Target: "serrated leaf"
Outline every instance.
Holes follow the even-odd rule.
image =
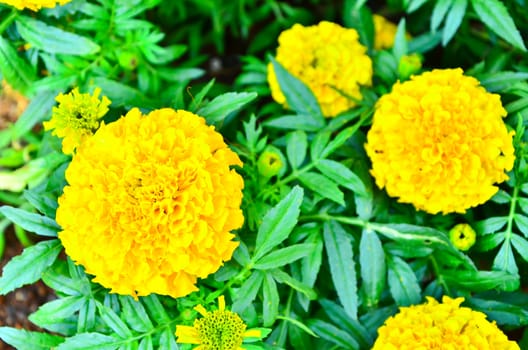
[[[31,332],[23,329],[19,329],[8,327],[0,327],[0,338],[6,343],[12,346],[18,350],[50,350],[64,341],[62,337],[55,335],[37,332]]]
[[[0,294],[4,295],[24,285],[36,282],[41,277],[43,272],[55,261],[62,248],[61,242],[57,239],[52,240],[43,241],[25,249],[22,254],[11,259],[8,264],[4,266],[2,275],[0,278]]]
[[[302,131],[295,131],[288,134],[286,140],[287,140],[286,149],[287,156],[290,163],[293,169],[297,169],[303,162],[306,156],[308,146],[307,135]]]
[[[494,233],[502,229],[506,224],[508,220],[507,215],[502,217],[493,217],[476,222],[474,226],[475,231],[481,234],[487,234]]]
[[[497,254],[493,262],[493,269],[498,270],[505,271],[513,275],[518,274],[518,269],[509,240],[506,240],[502,245]]]
[[[363,230],[360,242],[359,257],[361,271],[362,287],[365,292],[365,301],[367,307],[376,307],[381,297],[381,294],[384,289],[386,281],[386,275],[387,271],[385,259],[385,254],[380,239],[374,231],[368,230]]]
[[[62,320],[72,315],[76,312],[86,303],[86,299],[81,296],[70,296],[54,300],[43,305],[35,312],[29,316],[29,320],[40,327],[45,328],[51,325],[58,323]]]
[[[232,305],[232,311],[236,312],[240,312],[244,310],[248,305],[252,303],[256,296],[263,282],[264,276],[262,272],[258,271],[254,271],[250,277],[244,282],[238,292],[238,296]]]
[[[215,124],[224,120],[229,114],[237,111],[256,98],[258,94],[251,92],[252,93],[244,92],[239,93],[233,92],[229,92],[218,96],[204,106],[197,110],[196,114],[205,118],[209,124]]]
[[[448,14],[446,19],[442,37],[442,45],[446,46],[453,37],[460,26],[465,15],[468,3],[468,0],[457,0],[454,1]]]
[[[145,305],[147,313],[151,316],[153,320],[160,324],[164,324],[169,323],[171,319],[167,313],[165,309],[159,300],[158,296],[152,293],[151,295],[140,298],[140,301]]]
[[[15,89],[19,91],[23,94],[27,94],[32,84],[36,79],[36,75],[31,66],[24,60],[18,56],[17,52],[10,42],[0,36],[0,71],[4,79]]]
[[[275,321],[278,315],[279,303],[279,295],[276,283],[272,276],[267,273],[263,281],[263,315],[262,313],[264,327],[271,327]]]
[[[527,236],[528,238],[528,217],[524,215],[517,213],[514,216],[514,221],[516,225],[526,238]]]
[[[123,341],[110,336],[99,333],[91,332],[93,333],[81,333],[67,339],[54,350],[113,350],[118,349],[122,342]]]
[[[357,319],[358,304],[357,285],[357,281],[353,251],[352,242],[346,231],[336,221],[331,221],[324,224],[324,241],[329,263],[331,275],[339,300],[347,313],[353,319]]]
[[[431,32],[436,32],[436,31],[440,25],[440,24],[445,17],[454,0],[437,0],[431,16],[431,23],[430,21]]]
[[[472,6],[479,17],[492,31],[514,46],[526,52],[526,49],[523,40],[513,20],[504,4],[498,0],[471,0]]]
[[[495,248],[496,247],[504,241],[505,237],[505,232],[499,232],[491,234],[490,234],[480,237],[477,241],[476,246],[475,244],[475,249],[479,251],[488,251]]]
[[[95,43],[91,40],[87,38],[74,33],[64,31],[56,27],[52,27],[41,21],[25,16],[18,16],[16,23],[18,31],[23,38],[34,47],[46,52],[57,54],[80,55],[87,55],[96,53],[100,50],[100,46]]]
[[[364,184],[359,176],[358,176],[347,167],[341,163],[331,160],[323,159],[316,162],[316,168],[323,174],[340,185],[362,196],[367,196],[367,191]]]
[[[293,245],[273,251],[266,255],[262,257],[254,263],[253,268],[259,270],[266,270],[284,266],[289,264],[310,254],[315,247],[315,244],[305,243]]]
[[[396,302],[398,306],[407,306],[419,303],[421,299],[421,290],[415,274],[409,265],[405,261],[398,257],[392,257],[387,260],[388,266],[388,281],[391,294]]]
[[[122,307],[122,315],[126,323],[134,330],[141,333],[145,333],[150,330],[154,328],[154,326],[151,321],[144,307],[140,302],[135,300],[129,296],[118,296]]]
[[[505,271],[472,271],[466,270],[462,271],[458,270],[451,270],[447,271],[442,271],[442,277],[448,285],[474,292],[485,291],[496,289],[504,291],[513,291],[518,289],[520,285],[519,276],[511,274]]]
[[[356,350],[360,349],[359,345],[355,339],[351,335],[344,331],[331,324],[318,319],[313,319],[308,322],[308,326],[320,337],[329,341],[339,346],[340,349]]]
[[[311,90],[301,81],[292,75],[279,63],[274,58],[270,58],[278,82],[281,90],[285,97],[289,108],[293,109],[297,114],[310,116],[319,123],[324,123],[324,118],[320,107],[316,98]]]
[[[343,145],[355,134],[359,127],[362,124],[358,122],[353,126],[347,128],[342,131],[330,140],[324,149],[321,153],[320,158],[326,158]],[[320,157],[314,157],[314,159],[318,159]]]
[[[512,244],[515,249],[524,260],[528,262],[528,241],[524,238],[516,234],[512,234],[510,238]]]
[[[343,206],[345,205],[344,194],[332,180],[325,176],[314,172],[306,172],[298,175],[298,179],[304,186],[325,198],[327,198]]]
[[[277,282],[285,284],[289,286],[293,289],[303,294],[311,300],[315,300],[317,297],[317,295],[313,289],[301,282],[292,277],[285,272],[279,269],[269,270]]]
[[[287,238],[297,223],[300,212],[300,206],[302,202],[304,193],[302,187],[295,186],[278,204],[267,212],[257,233],[256,243],[253,261],[256,261],[282,242]]]
[[[41,213],[48,217],[55,217],[56,210],[58,206],[57,202],[53,195],[49,193],[44,193],[35,191],[35,189],[24,190],[23,195],[26,200]]]
[[[213,86],[215,82],[215,79],[213,78],[194,96],[188,108],[189,111],[194,113],[201,107],[204,99],[207,94]]]
[[[102,319],[108,327],[109,327],[120,337],[124,339],[129,338],[133,336],[132,332],[119,316],[113,309],[98,302],[96,304],[99,313]]]
[[[53,237],[57,237],[57,233],[61,230],[60,226],[54,220],[39,214],[31,213],[21,209],[8,206],[0,206],[0,212],[11,221],[21,227],[26,231],[33,232],[41,236]]]

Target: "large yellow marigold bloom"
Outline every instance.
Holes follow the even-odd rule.
[[[358,33],[353,29],[346,29],[334,23],[323,21],[317,25],[305,27],[297,23],[291,28],[282,32],[278,38],[279,46],[277,50],[276,60],[287,70],[309,87],[317,99],[325,116],[332,117],[355,106],[357,100],[361,100],[360,85],[371,85],[372,71],[372,62],[366,53],[367,49],[359,41]],[[268,80],[273,98],[280,104],[286,105],[286,99],[279,85],[271,62],[268,66]]]
[[[20,10],[27,8],[33,11],[37,11],[43,8],[52,8],[58,5],[56,4],[64,5],[72,0],[0,0],[0,3],[4,3],[12,6]]]
[[[207,126],[204,119],[187,111],[168,109],[154,110],[144,117],[138,109],[133,109],[127,115],[108,125],[102,124],[98,131],[80,146],[66,172],[67,185],[60,199],[56,218],[63,230],[59,235],[67,253],[75,262],[83,265],[87,272],[95,276],[94,280],[115,293],[141,296],[153,293],[181,297],[195,291],[197,278],[203,278],[218,270],[225,261],[229,260],[238,244],[230,231],[241,227],[244,219],[240,207],[242,198],[243,178],[229,167],[242,164],[238,156],[226,146],[221,135],[211,126]]]
[[[511,135],[503,121],[506,111],[501,104],[499,95],[488,93],[475,78],[464,76],[462,69],[443,69],[425,73],[403,83],[396,83],[391,92],[381,97],[377,104],[372,126],[367,137],[366,151],[372,162],[371,172],[380,188],[385,188],[390,196],[399,198],[400,202],[413,204],[417,208],[434,214],[440,212],[447,213],[456,212],[463,213],[467,209],[483,203],[493,196],[499,189],[495,185],[509,178],[504,172],[512,169],[515,159]]]
[[[195,320],[193,326],[189,326],[177,325],[176,330],[177,342],[185,344],[195,344],[200,345],[193,350],[243,350],[242,343],[247,338],[262,338],[262,332],[257,329],[252,329],[246,330],[247,326],[243,321],[238,314],[225,309],[225,299],[223,295],[218,298],[219,310],[208,311],[201,305],[196,306],[195,310],[204,317]]]
[[[112,102],[104,95],[100,101],[99,96],[101,92],[100,88],[95,89],[93,95],[86,93],[80,93],[77,87],[67,94],[59,94],[55,99],[59,103],[58,107],[53,107],[51,120],[44,122],[43,125],[45,130],[53,130],[51,134],[62,138],[62,150],[64,154],[72,154],[76,148],[94,133],[100,125],[100,120],[108,111],[108,107]]]
[[[506,335],[499,329],[495,323],[487,321],[485,314],[459,305],[464,301],[464,297],[454,299],[444,296],[440,304],[433,298],[427,296],[427,303],[420,305],[400,308],[400,312],[386,320],[384,325],[378,329],[378,337],[372,350],[512,350],[518,350],[519,346],[513,341],[509,341]]]

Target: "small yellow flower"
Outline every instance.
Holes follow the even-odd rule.
[[[108,107],[111,102],[105,95],[99,101],[100,88],[95,89],[93,95],[87,93],[83,94],[80,93],[77,87],[67,94],[59,94],[55,99],[59,103],[58,107],[53,108],[51,120],[43,123],[45,131],[53,129],[52,134],[62,138],[62,150],[64,154],[73,154],[76,148],[95,132],[98,128],[100,124],[100,120],[108,111]]]
[[[232,231],[242,226],[244,218],[240,208],[244,183],[242,178],[231,166],[242,166],[240,159],[224,142],[222,135],[206,124],[205,119],[187,111],[166,108],[152,111],[145,116],[135,107],[118,120],[107,125],[103,123],[94,135],[80,145],[66,171],[67,185],[58,201],[59,205],[56,216],[57,223],[62,227],[59,237],[67,253],[75,262],[84,266],[87,273],[95,276],[94,281],[119,294],[141,296],[157,293],[177,298],[195,291],[198,278],[204,278],[218,270],[224,262],[230,260],[239,243],[235,241]]]
[[[358,33],[353,29],[348,29],[331,22],[322,21],[317,25],[305,27],[297,23],[291,28],[282,32],[278,38],[279,44],[277,51],[276,60],[291,74],[299,79],[310,88],[317,99],[324,115],[331,118],[355,106],[362,97],[359,86],[370,86],[372,75],[372,63],[367,53],[367,48],[360,43]],[[286,99],[278,83],[272,64],[268,64],[268,80],[273,98],[279,103],[286,106]]]
[[[372,125],[367,137],[366,151],[372,163],[372,173],[379,188],[385,188],[389,196],[398,197],[400,202],[413,204],[417,208],[433,214],[458,212],[463,213],[469,208],[482,204],[492,197],[498,190],[497,184],[509,179],[505,172],[512,169],[515,158],[512,140],[513,131],[509,132],[503,120],[507,113],[502,106],[499,95],[488,93],[475,78],[463,75],[462,69],[443,69],[412,76],[411,80],[393,85],[392,92],[381,97],[377,103]]]
[[[373,18],[375,33],[374,48],[378,50],[392,48],[394,44],[395,37],[397,30],[397,26],[382,16],[377,14],[373,14]]]
[[[4,3],[12,6],[18,9],[18,10],[22,10],[26,8],[36,12],[42,8],[54,8],[57,4],[64,5],[72,0],[0,0],[0,3]]]
[[[260,330],[254,329],[246,330],[247,326],[243,321],[238,314],[225,309],[225,300],[223,295],[218,298],[219,309],[214,311],[208,311],[201,305],[196,306],[195,310],[199,312],[204,318],[194,320],[194,326],[186,326],[178,325],[176,328],[177,343],[195,344],[200,345],[194,350],[236,350],[243,349],[242,344],[245,338],[261,338],[262,334]]]
[[[265,178],[270,178],[278,174],[283,167],[283,163],[281,157],[277,152],[272,149],[267,149],[260,155],[257,164],[258,172]]]
[[[520,350],[519,346],[513,341],[508,340],[507,336],[498,328],[495,322],[488,322],[485,314],[459,305],[464,301],[464,297],[454,299],[444,296],[440,304],[434,298],[428,297],[426,304],[400,308],[400,312],[386,320],[384,325],[378,329],[378,337],[372,349],[377,350],[417,349],[422,350],[466,350],[475,349]]]
[[[461,223],[463,224],[458,224],[453,227],[449,232],[449,236],[450,240],[456,248],[462,251],[466,251],[470,249],[475,243],[476,239],[476,233],[470,225],[465,223]]]

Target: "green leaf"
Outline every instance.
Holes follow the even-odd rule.
[[[248,306],[252,303],[256,296],[263,282],[264,278],[264,274],[260,271],[254,271],[250,277],[244,282],[238,292],[238,296],[235,300],[232,306],[232,311],[237,312],[241,312]]]
[[[514,46],[526,52],[526,49],[523,40],[513,20],[504,4],[498,0],[471,0],[472,6],[479,17],[492,31]]]
[[[374,340],[367,329],[367,328],[358,321],[351,318],[347,315],[344,309],[335,303],[329,300],[325,299],[321,299],[319,302],[327,316],[336,324],[353,336],[356,341],[358,341],[362,348],[367,348],[371,346]]]
[[[437,0],[431,16],[431,23],[430,21],[431,32],[436,32],[436,31],[445,17],[454,0]]]
[[[159,300],[158,296],[152,293],[151,295],[140,298],[140,301],[145,305],[147,313],[151,316],[153,320],[160,324],[165,324],[171,321],[171,319],[167,313],[165,309]]]
[[[370,230],[363,230],[360,242],[359,255],[360,267],[361,269],[362,287],[365,292],[365,301],[367,307],[376,307],[381,297],[381,294],[384,289],[386,281],[386,275],[387,271],[385,259],[385,254],[380,239],[374,231]]]
[[[120,82],[109,79],[105,77],[95,77],[93,80],[93,85],[101,88],[102,94],[108,97],[112,102],[112,106],[116,107],[123,106],[141,106],[145,108],[157,108],[158,106],[151,100],[146,97],[143,93],[136,89]]]
[[[160,339],[159,345],[159,349],[168,350],[178,350],[179,348],[175,340],[175,337],[172,330],[169,327],[162,332]]]
[[[342,131],[333,138],[327,145],[321,153],[320,158],[325,158],[332,154],[332,153],[347,142],[355,133],[358,129],[361,124],[359,122],[355,125],[347,128]],[[318,159],[319,157],[314,157],[314,159]]]
[[[443,30],[442,43],[443,46],[446,46],[455,34],[461,24],[466,12],[468,1],[466,0],[457,0],[453,2],[453,3],[445,21],[445,25]]]
[[[474,248],[478,251],[488,251],[495,248],[505,240],[505,232],[499,232],[495,233],[486,235],[483,236],[478,239]]]
[[[347,232],[335,221],[331,221],[324,224],[324,241],[329,263],[331,275],[338,297],[346,312],[352,319],[357,319],[358,303],[357,286],[357,282],[352,242]]]
[[[341,163],[331,160],[323,159],[316,162],[316,168],[323,174],[340,185],[362,196],[367,196],[367,191],[364,184],[360,178],[353,172],[347,167]]]
[[[303,162],[306,156],[308,145],[307,136],[305,132],[301,131],[296,131],[288,134],[286,138],[287,143],[286,146],[286,152],[290,163],[293,169],[297,169]]]
[[[511,239],[512,244],[515,249],[524,260],[528,262],[528,241],[524,238],[516,234],[511,234],[510,240]]]
[[[197,110],[202,107],[202,103],[203,103],[205,97],[210,90],[213,86],[215,82],[215,79],[213,78],[193,97],[192,101],[187,109],[191,112],[196,113]]]
[[[428,246],[429,245],[450,250],[454,250],[447,236],[442,232],[432,228],[407,224],[385,224],[381,226],[372,225],[373,229],[387,237],[403,244],[417,243]]]
[[[150,330],[154,328],[154,326],[151,321],[144,307],[140,302],[135,300],[129,296],[119,296],[119,299],[122,306],[122,315],[125,321],[133,330],[141,333],[145,333]]]
[[[154,349],[153,345],[152,338],[149,334],[148,336],[142,338],[139,344],[138,350],[152,350]]]
[[[301,81],[292,75],[279,63],[274,58],[270,58],[278,82],[282,92],[286,98],[288,106],[300,115],[308,115],[324,124],[324,117],[317,100],[312,91]]]
[[[36,233],[41,236],[57,237],[57,233],[61,230],[60,226],[52,219],[39,214],[31,213],[21,209],[8,206],[0,206],[0,212],[7,218],[27,231]]]
[[[506,325],[515,327],[519,327],[528,324],[528,310],[522,307],[499,301],[481,299],[477,297],[470,297],[466,302],[472,309],[479,310],[485,313],[490,321],[496,321],[498,325],[502,326]]]
[[[508,239],[502,245],[497,254],[493,262],[493,270],[500,270],[508,272],[511,274],[518,274],[519,270],[514,257],[510,242]]]
[[[46,52],[57,54],[80,55],[87,55],[99,52],[100,46],[87,38],[73,33],[64,31],[56,27],[52,27],[41,21],[25,16],[19,16],[16,21],[18,31],[23,38],[34,47]]]
[[[86,299],[82,296],[69,296],[55,300],[54,300],[43,305],[35,312],[29,316],[29,320],[40,327],[45,328],[60,322],[61,320],[71,316],[81,308],[86,303]]]
[[[4,267],[2,276],[0,278],[0,295],[4,295],[24,285],[36,282],[41,277],[43,273],[56,259],[62,248],[61,242],[57,239],[43,241],[25,249],[22,254],[11,259]]]
[[[81,333],[74,336],[66,339],[66,341],[59,345],[55,350],[115,350],[122,344],[122,340],[119,340],[111,336],[106,335],[99,333],[91,332],[93,333]]]
[[[339,346],[340,349],[358,350],[361,348],[357,342],[351,335],[344,331],[329,323],[323,321],[319,319],[313,319],[308,322],[308,326],[320,337],[329,341]]]
[[[363,6],[365,1],[345,1],[345,4],[343,12],[343,20],[346,27],[356,29],[360,37],[360,42],[367,46],[369,49],[373,49],[375,38],[375,29],[371,10],[367,6]]]
[[[476,77],[480,80],[481,85],[485,87],[487,91],[492,92],[501,92],[508,91],[517,82],[524,81],[528,79],[528,72],[502,71],[501,72],[480,74]]]
[[[311,172],[306,172],[298,175],[298,179],[304,186],[325,198],[327,198],[343,206],[345,205],[344,194],[332,180],[325,176],[317,173]]]
[[[253,261],[256,261],[282,242],[287,238],[297,223],[300,212],[300,206],[302,202],[304,193],[302,187],[295,186],[288,195],[283,198],[278,204],[267,212],[257,233],[256,243]]]
[[[518,289],[520,285],[519,276],[511,274],[505,271],[493,271],[447,270],[442,272],[442,277],[448,285],[474,292],[487,291],[495,289],[506,291],[513,291]]]
[[[388,267],[388,281],[391,294],[396,302],[398,306],[407,306],[419,303],[421,299],[421,290],[415,274],[409,265],[405,261],[398,257],[390,257],[387,259]]]
[[[53,90],[40,91],[31,101],[20,117],[17,121],[14,127],[13,134],[14,139],[21,137],[50,116],[52,108],[55,104],[55,98],[58,92]],[[60,155],[63,159],[68,157],[64,155]]]
[[[24,60],[18,56],[17,52],[10,42],[0,36],[0,72],[5,80],[15,89],[26,95],[31,87],[32,83],[36,80],[36,75],[31,66]]]
[[[263,281],[263,315],[262,313],[264,327],[271,327],[275,321],[278,315],[279,303],[280,302],[279,297],[277,286],[274,279],[270,274],[266,274],[266,275]]]
[[[127,326],[121,319],[117,313],[111,308],[104,305],[102,303],[96,302],[97,308],[100,315],[103,321],[120,337],[125,339],[127,338],[131,338],[133,335],[131,331]]]
[[[517,213],[514,216],[514,221],[517,226],[521,232],[522,232],[525,237],[528,237],[528,217],[524,215]]]
[[[266,270],[284,266],[289,264],[312,253],[313,249],[315,248],[315,244],[306,243],[288,246],[288,247],[275,250],[259,259],[254,263],[253,268],[260,270]]]
[[[196,114],[205,118],[209,124],[215,124],[224,120],[229,114],[237,111],[256,98],[257,94],[252,92],[252,93],[243,92],[239,93],[233,92],[229,92],[218,96],[204,106],[197,110]]]
[[[508,221],[508,216],[503,216],[501,217],[493,217],[476,222],[474,226],[475,231],[483,235],[497,232],[505,226]]]
[[[303,294],[311,300],[315,300],[317,297],[317,295],[313,289],[301,282],[292,277],[285,272],[279,269],[269,270],[277,282],[286,284],[295,290]]]
[[[48,217],[55,217],[56,210],[58,206],[56,199],[52,194],[38,191],[35,190],[35,188],[23,191],[23,197],[34,207],[39,211],[43,213]]]
[[[32,332],[21,329],[17,329],[9,327],[0,327],[0,338],[6,343],[19,350],[49,350],[62,343],[65,340],[60,336],[36,332]]]
[[[289,115],[272,118],[263,122],[263,125],[273,128],[282,129],[286,129],[301,130],[310,132],[314,132],[318,131],[326,125],[324,121],[319,121],[315,119],[308,115]]]
[[[399,62],[402,56],[406,55],[408,52],[408,47],[406,37],[405,38],[406,32],[406,23],[405,18],[402,18],[399,23],[397,29],[395,37],[394,44],[392,48],[392,52],[397,62]]]
[[[314,245],[314,247],[305,258],[302,259],[301,264],[301,268],[302,272],[301,274],[303,283],[310,287],[313,287],[317,278],[322,262],[323,248],[323,240],[318,231],[317,234],[314,234],[309,237],[306,242]]]

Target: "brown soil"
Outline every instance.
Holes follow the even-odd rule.
[[[4,296],[0,296],[0,326],[6,326],[33,331],[43,331],[28,320],[28,316],[32,313],[37,310],[39,306],[47,302],[56,298],[52,290],[51,290],[40,281],[38,283],[22,287]],[[20,254],[23,248],[10,229],[8,228],[6,235],[6,246],[4,254],[0,262],[0,268],[3,268],[11,258]],[[0,350],[15,349],[0,340]]]

